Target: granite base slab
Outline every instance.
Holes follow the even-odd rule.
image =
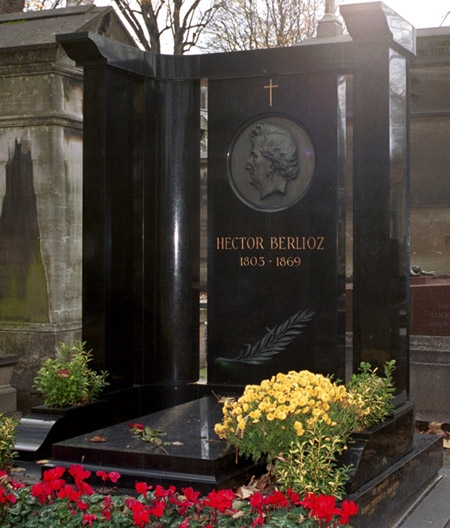
[[[227,448],[225,441],[219,439],[214,432],[214,425],[222,420],[222,405],[214,396],[208,396],[187,403],[141,417],[137,421],[143,425],[166,433],[160,438],[165,442],[177,444],[160,447],[156,447],[131,433],[129,425],[131,421],[97,430],[89,435],[82,435],[53,445],[50,464],[66,467],[74,463],[82,463],[85,468],[94,472],[100,469],[107,471],[118,471],[121,475],[119,486],[133,490],[135,482],[144,480],[149,484],[184,486],[192,486],[202,492],[207,492],[212,489],[233,487],[244,483],[254,475],[262,472],[262,468],[243,458],[236,459],[235,449]]]
[[[121,478],[118,484],[121,489],[133,489],[136,482],[145,481],[149,484],[174,485],[178,488],[191,486],[203,493],[220,488],[237,487],[249,481],[251,476],[263,473],[265,468],[241,458],[236,462],[236,453],[214,434],[214,425],[222,419],[222,405],[211,395],[187,403],[141,417],[136,421],[166,434],[161,439],[178,444],[163,447],[167,452],[146,442],[131,433],[129,425],[131,421],[97,430],[93,433],[82,435],[54,444],[49,465],[68,467],[72,464],[81,464],[93,474],[92,484],[101,485],[101,481],[95,482],[95,472],[99,470],[120,472]],[[414,505],[425,489],[434,483],[443,464],[442,438],[437,436],[416,434],[413,439],[413,449],[346,497],[358,503],[359,513],[352,521],[353,528],[392,528]]]
[[[40,458],[46,458],[50,456],[52,443],[70,438],[76,434],[86,432],[96,427],[102,427],[110,422],[109,411],[106,401],[101,400],[93,403],[64,408],[54,408],[43,405],[32,408],[32,412],[21,419],[16,429],[16,433],[14,449],[22,460],[36,460]]]
[[[352,493],[362,488],[363,485],[372,480],[384,471],[394,466],[396,462],[400,460],[414,449],[414,403],[409,401],[394,411],[387,419],[367,430],[361,432],[353,433],[348,443],[348,449],[344,451],[339,460],[342,465],[352,465],[350,479],[345,488],[347,493]]]
[[[358,514],[352,518],[352,528],[394,528],[414,507],[427,490],[431,489],[439,478],[439,472],[443,465],[443,458],[442,437],[435,435],[428,435],[416,434],[414,438],[414,449],[409,453],[375,478],[364,485],[358,490],[345,497],[356,502],[359,507]]]

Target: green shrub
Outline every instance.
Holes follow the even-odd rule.
[[[84,349],[86,343],[80,342],[74,345],[62,344],[58,355],[54,358],[49,358],[44,361],[34,380],[35,388],[44,395],[45,404],[52,407],[68,407],[74,405],[94,402],[108,383],[105,378],[109,375],[106,371],[96,372],[89,368],[88,364],[92,359],[92,352]]]
[[[16,427],[18,423],[17,418],[0,414],[0,469],[4,468],[12,463],[17,454],[13,449],[15,442]]]
[[[393,372],[395,369],[395,360],[391,360],[384,365],[384,376],[379,376],[376,368],[372,369],[371,365],[366,362],[361,362],[358,372],[353,374],[348,385],[348,390],[352,397],[354,406],[358,409],[358,430],[364,430],[378,423],[391,413],[394,407],[392,403],[395,390],[393,383]]]

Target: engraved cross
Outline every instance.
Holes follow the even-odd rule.
[[[274,85],[272,82],[272,78],[270,78],[269,83],[268,85],[264,86],[264,89],[269,89],[269,106],[272,107],[273,99],[273,88],[278,88],[278,85]]]

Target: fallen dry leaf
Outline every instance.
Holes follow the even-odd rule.
[[[246,486],[242,486],[238,488],[235,495],[242,499],[247,499],[260,490],[256,489],[258,488]]]
[[[89,438],[88,437],[88,441],[96,443],[107,442],[107,438],[105,436],[101,435],[94,435],[93,437]]]
[[[219,403],[223,403],[228,402],[232,403],[236,401],[236,398],[232,397],[226,397],[219,395],[217,395],[213,390],[212,393]]]
[[[433,434],[439,434],[443,435],[444,433],[443,429],[442,431],[442,426],[444,422],[429,422],[428,433]]]

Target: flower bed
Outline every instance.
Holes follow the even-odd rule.
[[[267,495],[257,491],[244,494],[239,490],[214,490],[205,496],[189,487],[183,488],[179,492],[172,486],[166,489],[158,485],[154,488],[143,482],[136,483],[136,496],[105,493],[106,484],[118,482],[120,475],[115,472],[98,471],[96,475],[104,481],[103,489],[95,491],[87,481],[91,474],[80,465],[73,465],[68,470],[57,466],[45,472],[42,481],[28,487],[14,481],[4,472],[0,472],[0,521],[2,528],[54,528],[64,526],[68,528],[96,527],[181,528],[248,528],[257,526],[318,528],[347,526],[351,516],[357,513],[357,507],[352,501],[344,501],[338,506],[334,497],[326,495],[307,494],[302,498],[290,489],[284,493],[275,490]]]
[[[282,489],[292,488],[301,493],[325,493],[338,497],[342,496],[352,471],[352,465],[344,466],[339,463],[339,458],[346,449],[352,432],[363,430],[383,420],[393,410],[392,401],[393,394],[392,373],[396,365],[393,360],[385,365],[383,377],[378,376],[377,369],[372,369],[368,363],[361,363],[359,373],[353,374],[347,386],[333,380],[329,377],[307,371],[280,373],[268,380],[264,380],[258,385],[247,385],[241,397],[236,400],[225,399],[222,422],[215,425],[215,432],[230,445],[234,446],[239,454],[251,457],[257,462],[266,459],[278,487]]]

